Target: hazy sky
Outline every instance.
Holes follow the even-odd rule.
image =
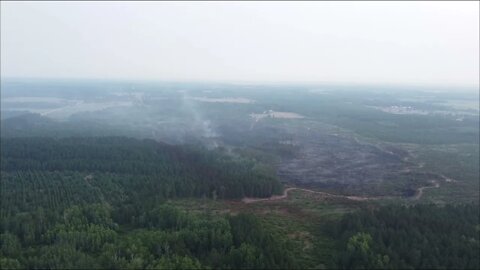
[[[449,85],[479,85],[479,2],[386,2],[144,2],[1,2],[1,77],[121,78],[130,79],[287,82],[388,83]]]

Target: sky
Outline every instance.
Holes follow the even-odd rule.
[[[412,84],[452,86],[479,86],[479,1],[459,2],[432,1],[424,2],[169,2],[92,2],[88,1],[60,2],[2,2],[1,7],[1,78],[16,77],[43,78],[82,78],[187,81],[325,83]]]

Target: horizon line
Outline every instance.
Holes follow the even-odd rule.
[[[50,80],[65,81],[101,81],[134,82],[170,83],[196,83],[203,84],[207,83],[216,84],[251,85],[274,85],[319,86],[361,86],[394,87],[413,87],[432,88],[436,87],[441,88],[464,88],[480,90],[480,84],[476,83],[468,84],[446,84],[424,83],[398,82],[359,82],[347,81],[343,82],[335,81],[284,81],[278,80],[274,81],[270,80],[226,80],[192,79],[178,79],[144,78],[126,78],[76,77],[45,77],[23,76],[0,76],[0,82],[12,80],[31,80],[46,81]]]

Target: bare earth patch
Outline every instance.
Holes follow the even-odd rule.
[[[288,198],[288,193],[293,190],[297,190],[308,193],[313,194],[320,195],[325,197],[338,198],[342,198],[353,201],[360,201],[375,200],[393,198],[390,196],[351,196],[335,194],[319,191],[311,190],[302,188],[290,187],[285,189],[282,195],[274,195],[270,197],[266,198],[256,198],[246,197],[242,199],[242,202],[247,204],[265,201],[274,201],[283,200]],[[433,185],[424,186],[417,188],[415,195],[411,198],[414,200],[417,200],[421,198],[423,194],[424,189],[434,188],[438,188],[441,186],[437,181],[433,180],[430,183]]]
[[[243,202],[248,204],[249,203],[253,203],[263,201],[274,201],[286,199],[288,196],[289,191],[294,190],[299,190],[304,192],[322,195],[332,197],[345,198],[350,200],[359,201],[363,201],[371,199],[377,199],[381,197],[370,197],[352,196],[338,195],[325,192],[317,191],[301,188],[290,187],[285,189],[282,195],[276,195],[266,198],[252,198],[246,197],[242,199]]]
[[[199,97],[194,97],[191,99],[198,101],[204,102],[219,103],[234,103],[247,104],[254,103],[255,101],[250,99],[244,98],[217,98]]]
[[[267,117],[273,118],[290,119],[301,119],[305,117],[301,115],[296,113],[290,112],[279,112],[271,110],[264,111],[264,112],[260,114],[251,113],[250,116],[251,117],[257,121]]]

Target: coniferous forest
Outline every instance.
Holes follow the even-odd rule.
[[[329,228],[331,233],[339,240],[339,248],[343,251],[337,261],[339,267],[347,269],[355,268],[372,269],[465,269],[478,269],[480,249],[479,236],[480,232],[478,207],[474,205],[463,205],[438,207],[434,205],[418,205],[409,207],[394,205],[373,209],[366,209],[344,216],[342,220]]]
[[[82,138],[60,139],[28,138],[2,139],[1,188],[1,268],[103,268],[122,269],[126,268],[183,269],[211,267],[218,268],[281,268],[294,266],[294,259],[289,252],[288,242],[278,238],[267,228],[263,228],[255,216],[244,214],[228,217],[186,212],[165,204],[166,199],[182,197],[205,197],[222,200],[250,196],[265,197],[281,191],[281,186],[275,178],[255,168],[254,163],[205,150],[167,145],[155,142],[115,137],[101,138]]]
[[[233,200],[245,197],[266,197],[282,192],[282,187],[276,178],[257,167],[254,161],[226,154],[220,150],[213,151],[193,146],[173,146],[149,140],[139,140],[120,137],[97,138],[4,138],[1,143],[1,238],[0,261],[2,268],[70,268],[149,269],[258,268],[301,268],[305,267],[294,255],[294,247],[289,239],[252,214],[216,215],[209,212],[193,212],[170,205],[167,200],[178,198],[204,198],[216,200]],[[361,209],[322,226],[319,230],[335,239],[336,256],[327,266],[333,268],[377,269],[382,268],[477,268],[479,247],[478,207],[471,205],[446,206],[418,205],[409,207],[401,206],[387,206]]]

